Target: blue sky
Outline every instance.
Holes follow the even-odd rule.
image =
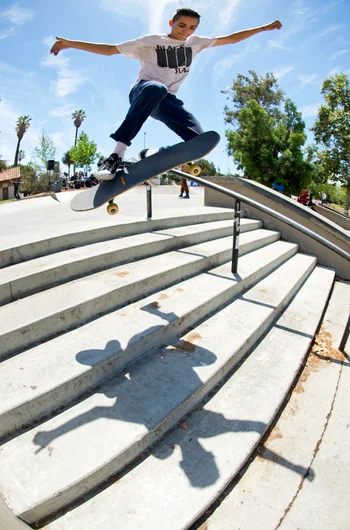
[[[218,166],[222,172],[235,169],[233,161],[225,152],[226,145],[223,109],[228,102],[221,90],[227,88],[238,73],[245,74],[251,69],[262,75],[269,71],[275,73],[281,87],[301,111],[308,128],[312,126],[321,100],[320,89],[325,77],[341,72],[350,73],[350,37],[349,33],[350,3],[346,0],[324,1],[298,0],[289,2],[278,0],[178,0],[59,0],[23,0],[18,2],[0,0],[0,156],[12,164],[17,140],[15,126],[18,116],[29,115],[32,119],[31,126],[20,145],[26,154],[25,162],[29,162],[43,129],[52,138],[57,149],[55,160],[60,160],[65,152],[73,145],[75,132],[71,116],[74,110],[82,108],[87,116],[81,127],[98,146],[100,152],[108,156],[115,144],[109,137],[123,119],[128,109],[128,92],[138,73],[139,65],[138,60],[128,60],[122,55],[106,57],[77,50],[65,50],[56,57],[48,53],[56,35],[72,39],[116,44],[148,33],[165,33],[169,30],[168,21],[178,7],[190,7],[200,12],[203,17],[196,34],[207,36],[222,36],[236,31],[262,25],[279,18],[283,25],[282,30],[262,33],[240,43],[205,50],[195,58],[189,75],[178,92],[178,96],[198,119],[205,130],[216,130],[221,136],[221,143],[207,158]],[[149,119],[127,152],[127,156],[134,156],[144,147],[176,144],[179,138],[162,124]]]

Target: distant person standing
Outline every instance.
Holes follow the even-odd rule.
[[[180,184],[181,188],[180,189],[180,193],[179,198],[183,198],[188,199],[190,198],[189,194],[189,190],[186,178],[181,178]],[[186,172],[188,171],[189,167],[187,164],[183,166],[181,166],[181,171]]]
[[[188,199],[190,198],[189,194],[189,190],[186,178],[181,178],[181,188],[179,197],[182,198]],[[183,195],[184,194],[186,195]]]
[[[321,204],[324,204],[328,202],[327,200],[327,196],[325,192],[323,191],[322,190],[321,197]]]
[[[298,197],[298,202],[299,202],[305,206],[307,205],[308,201],[308,191],[304,189],[303,189],[300,194],[299,199]]]
[[[14,195],[17,200],[21,199],[19,192],[20,180],[16,180],[15,182],[14,180]]]

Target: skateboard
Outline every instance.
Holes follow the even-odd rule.
[[[172,169],[186,164],[191,161],[196,160],[205,156],[218,144],[220,137],[215,131],[209,131],[197,136],[186,142],[182,142],[160,151],[157,153],[134,163],[126,163],[122,169],[118,170],[114,179],[107,181],[103,181],[95,187],[83,191],[74,196],[71,202],[71,209],[75,211],[86,211],[94,209],[108,203],[107,212],[112,215],[118,213],[119,208],[113,201],[115,197],[144,182]],[[200,171],[199,166],[193,166],[189,165],[189,172],[192,171],[191,175],[198,175]]]

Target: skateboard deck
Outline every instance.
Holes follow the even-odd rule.
[[[215,131],[209,131],[197,136],[186,142],[181,142],[177,144],[139,161],[126,166],[125,168],[117,172],[116,176],[113,180],[103,181],[95,187],[83,191],[74,196],[71,202],[71,208],[75,211],[85,211],[97,208],[108,202],[110,203],[107,209],[108,213],[114,214],[118,212],[118,207],[111,203],[115,197],[140,184],[176,167],[191,161],[196,160],[205,156],[218,144],[220,137]]]

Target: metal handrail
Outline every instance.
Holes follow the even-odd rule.
[[[254,207],[265,213],[270,215],[275,218],[300,231],[325,246],[350,262],[350,254],[327,239],[307,228],[301,224],[266,206],[261,204],[250,198],[216,184],[208,181],[197,176],[193,176],[176,169],[172,169],[170,172],[182,178],[190,179],[197,183],[214,190],[220,192],[237,200],[244,202],[250,206]]]

